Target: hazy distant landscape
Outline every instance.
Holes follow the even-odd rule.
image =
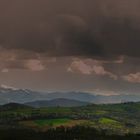
[[[76,91],[68,92],[41,92],[25,89],[16,89],[0,87],[0,104],[14,103],[31,104],[37,105],[38,101],[39,102],[43,104],[47,107],[48,106],[59,106],[59,100],[63,100],[61,101],[64,102],[64,105],[62,103],[62,106],[70,106],[86,105],[91,103],[100,104],[106,103],[104,104],[111,103],[115,103],[132,102],[136,102],[140,101],[140,95],[112,95],[108,96],[102,95],[97,95],[96,93],[92,94],[87,92],[74,92]],[[79,100],[79,104],[76,103],[76,101],[78,102]],[[46,101],[46,106],[45,104]],[[42,106],[37,106],[40,107]]]

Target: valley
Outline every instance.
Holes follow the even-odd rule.
[[[121,135],[129,133],[133,133],[135,134],[140,133],[140,124],[139,120],[140,116],[140,102],[135,103],[131,102],[127,102],[129,103],[113,104],[100,104],[102,105],[90,104],[85,106],[71,107],[48,107],[36,108],[25,105],[13,103],[4,105],[0,107],[0,127],[3,128],[17,127],[18,128],[27,128],[38,131],[42,131],[47,130],[51,128],[56,128],[62,126],[67,127],[71,127],[79,125],[82,126],[90,127],[94,128],[98,130],[106,130],[107,133],[112,134],[121,134]]]

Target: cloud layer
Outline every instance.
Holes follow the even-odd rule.
[[[23,0],[18,1],[14,0],[12,2],[2,1],[0,3],[0,17],[1,21],[0,26],[1,31],[0,36],[0,41],[1,47],[9,49],[22,49],[22,50],[40,53],[44,53],[48,56],[73,56],[96,57],[105,57],[103,58],[114,57],[120,55],[124,55],[136,57],[139,57],[140,47],[139,49],[140,41],[140,27],[139,25],[140,21],[139,19],[140,15],[139,6],[140,2],[137,0],[131,1],[119,0],[116,2],[109,0],[105,1],[101,0],[90,1],[92,0],[85,1],[87,0],[68,1],[60,0],[59,2],[50,0],[40,0],[39,2],[36,0],[23,1]]]
[[[140,89],[138,86],[140,83],[140,30],[140,7],[139,9],[140,1],[138,0],[119,0],[115,1],[111,0],[52,0],[1,0],[0,3],[0,73],[1,78],[0,82],[10,85],[9,81],[15,82],[15,87],[21,83],[21,85],[29,85],[34,88],[38,87],[43,88],[58,89],[74,89],[83,90],[98,89],[101,91],[111,91],[116,94],[120,90],[126,90],[128,92],[134,89],[139,93]],[[31,78],[27,79],[32,75],[33,80],[30,83],[26,84]],[[80,79],[84,79],[84,84]],[[7,81],[6,83],[2,81]]]

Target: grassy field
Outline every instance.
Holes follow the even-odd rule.
[[[44,120],[46,119],[42,120],[36,120],[33,122],[40,126],[47,126],[45,125],[51,126],[55,126],[64,125],[64,124],[69,122],[70,120],[71,119],[67,119],[63,118],[65,119],[52,119]]]
[[[121,123],[115,120],[108,118],[101,118],[99,121],[99,123],[106,125],[120,125]]]
[[[77,125],[86,126],[84,125],[88,126],[90,126],[88,125],[92,123],[88,120],[75,120],[64,118],[60,118],[62,119],[44,119],[36,120],[24,121],[19,122],[19,124],[27,128],[29,128],[40,131],[45,131],[51,128],[64,127],[72,127]]]

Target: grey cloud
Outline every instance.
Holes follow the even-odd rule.
[[[139,57],[140,34],[139,17],[140,17],[139,10],[139,6],[140,2],[137,0],[132,1],[130,0],[127,1],[123,0],[115,1],[109,0],[105,1],[101,0],[96,1],[88,0],[66,1],[62,0],[58,1],[54,0],[43,0],[39,1],[35,0],[31,0],[25,1],[21,0],[19,1],[15,0],[11,2],[9,1],[1,1],[0,8],[0,16],[1,20],[0,27],[1,31],[0,36],[0,42],[3,47],[9,49],[20,49],[28,51],[40,53],[44,53],[48,56],[68,56],[101,57],[105,58],[109,57],[113,57],[121,55],[135,56]]]

